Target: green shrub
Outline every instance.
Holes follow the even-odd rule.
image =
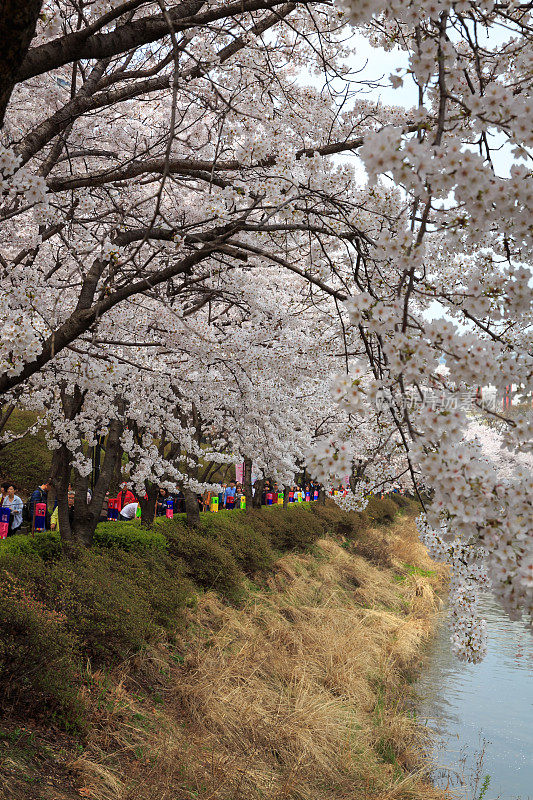
[[[190,593],[190,586],[184,578],[180,565],[174,562],[163,552],[149,551],[141,555],[119,551],[94,550],[84,551],[74,561],[62,556],[55,561],[45,562],[34,554],[18,553],[4,553],[0,559],[0,567],[16,578],[37,600],[66,617],[68,629],[75,635],[84,658],[92,658],[97,663],[113,663],[126,658],[149,641],[157,637],[162,628],[172,631],[179,624],[181,612]]]
[[[402,512],[418,515],[421,510],[421,505],[419,501],[409,496],[398,494],[400,493],[391,493],[389,497],[398,507]]]
[[[295,505],[285,508],[275,506],[255,514],[250,515],[250,521],[253,528],[269,535],[273,547],[281,551],[294,549],[299,550],[305,550],[312,546],[317,539],[324,535],[325,529],[322,523],[306,509]]]
[[[161,518],[157,523],[157,528],[165,537],[168,543],[168,553],[172,558],[181,560],[184,564],[186,575],[199,586],[206,589],[214,589],[229,600],[235,601],[241,598],[242,592],[242,575],[230,550],[200,532],[186,526],[181,520]]]
[[[151,550],[166,550],[167,544],[165,537],[156,531],[146,531],[139,526],[128,522],[104,522],[97,526],[94,536],[94,543],[96,547],[142,553]],[[62,553],[60,537],[58,531],[35,532],[35,536],[21,535],[10,537],[0,542],[0,552],[18,552],[37,555],[42,559],[46,561],[60,558]]]
[[[97,527],[94,536],[94,544],[99,547],[109,548],[141,553],[151,550],[167,550],[167,542],[164,536],[159,532],[145,530],[136,525],[129,522],[102,522]]]
[[[372,522],[384,524],[383,523],[393,522],[399,507],[390,499],[386,497],[380,499],[374,496],[370,496],[365,511]]]
[[[76,639],[68,627],[66,619],[37,601],[27,588],[10,573],[0,569],[0,625],[2,632],[0,639],[0,663],[1,703],[4,708],[33,715],[51,717],[57,724],[83,729],[84,706],[79,695],[78,686],[80,681],[78,651]]]
[[[410,503],[409,499],[406,496],[396,492],[394,492],[388,495],[388,499],[392,500],[400,509],[408,507]]]
[[[369,516],[364,512],[348,512],[344,511],[332,500],[328,499],[325,505],[315,503],[312,507],[313,512],[322,522],[328,532],[334,535],[341,536],[351,539],[355,537],[359,532],[369,526]]]
[[[61,557],[61,546],[59,532],[46,531],[44,532],[36,532],[34,536],[21,534],[10,537],[0,542],[0,555],[6,553],[20,553],[37,556],[43,560],[48,561]]]
[[[213,539],[230,551],[239,567],[248,575],[268,571],[272,566],[275,560],[269,537],[263,532],[255,529],[244,511],[221,511],[216,514],[206,515],[202,518],[202,533],[206,536]]]

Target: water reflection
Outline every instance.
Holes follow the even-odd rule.
[[[439,767],[434,774],[435,783],[442,788],[455,788],[458,797],[472,800],[478,796],[485,776],[490,775],[490,786],[483,800],[533,800],[533,639],[523,623],[510,621],[491,597],[483,600],[483,614],[488,622],[489,654],[480,665],[466,665],[457,661],[450,651],[449,634],[445,620],[431,649],[429,664],[417,684],[417,691],[420,698],[419,715],[436,733],[434,757]]]

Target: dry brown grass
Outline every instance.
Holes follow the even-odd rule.
[[[422,643],[428,636],[440,601],[436,594],[445,579],[416,538],[412,519],[402,518],[385,533],[394,569],[378,568],[329,539],[318,542],[318,555],[284,555],[267,587],[250,595],[245,608],[236,609],[222,603],[213,593],[203,595],[191,616],[189,634],[177,647],[187,653],[183,664],[175,665],[166,646],[143,656],[135,671],[128,668],[112,687],[103,684],[89,748],[71,764],[82,785],[82,795],[97,800],[229,800],[349,800],[442,800],[443,793],[429,787],[419,766],[423,734],[409,714],[404,701],[409,689],[405,673],[418,659]],[[139,671],[159,682],[162,702],[155,706],[131,679]]]

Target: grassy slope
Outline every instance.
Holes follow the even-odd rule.
[[[335,534],[321,538],[309,551],[285,551],[271,567],[245,579],[241,602],[228,603],[215,591],[198,591],[174,637],[161,632],[124,661],[99,668],[85,666],[81,687],[89,723],[85,734],[69,736],[42,720],[12,716],[5,719],[0,736],[0,798],[65,800],[86,797],[102,800],[227,800],[231,798],[315,800],[436,800],[444,795],[427,786],[417,765],[423,733],[404,705],[410,679],[440,603],[436,594],[445,580],[417,540],[412,517],[404,514],[388,527],[363,526],[354,539],[349,524],[357,520],[335,509],[314,509],[324,528]],[[253,517],[252,529],[262,531],[276,519],[268,509]],[[218,539],[228,523],[221,516]]]

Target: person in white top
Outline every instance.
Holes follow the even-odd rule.
[[[11,509],[11,514],[9,522],[9,531],[8,535],[12,535],[16,533],[21,526],[23,520],[22,515],[23,503],[20,497],[15,494],[15,489],[13,485],[7,485],[7,492],[1,505]]]
[[[119,520],[126,521],[134,519],[136,515],[138,504],[137,502],[133,502],[124,506],[120,512],[119,516]]]

